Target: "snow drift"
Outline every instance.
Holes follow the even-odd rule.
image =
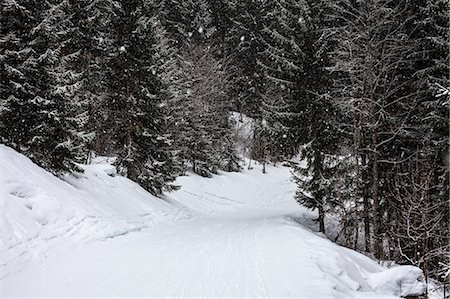
[[[54,251],[54,247],[67,246],[77,243],[110,238],[152,226],[156,223],[189,216],[185,212],[150,194],[133,182],[115,174],[115,168],[107,163],[106,159],[97,160],[95,164],[84,166],[84,173],[66,176],[63,181],[36,165],[28,158],[3,145],[0,145],[0,196],[1,222],[0,231],[2,276],[8,275],[19,264],[25,264],[29,257],[45,257]]]

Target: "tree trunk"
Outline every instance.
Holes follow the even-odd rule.
[[[127,164],[127,177],[132,180],[136,179],[135,178],[135,168],[133,156],[132,145],[133,124],[132,115],[132,101],[129,89],[129,86],[127,86],[127,107],[126,111],[127,115],[127,127],[126,131],[127,139]]]
[[[381,242],[382,242],[380,234],[379,207],[379,182],[378,159],[378,154],[376,146],[377,142],[377,135],[376,130],[373,126],[371,129],[372,151],[372,197],[373,201],[372,206],[372,210],[373,218],[372,216],[373,223],[372,223],[374,235],[375,249],[375,255],[379,260],[382,256],[382,246]]]
[[[362,188],[363,204],[364,228],[365,250],[367,252],[371,252],[370,225],[371,220],[370,217],[370,210],[369,199],[368,188],[366,188],[367,176],[367,171],[365,168],[362,172],[362,180],[363,184]],[[361,159],[362,163],[365,167],[366,169],[367,165],[367,160],[366,155],[365,153],[361,153]]]
[[[355,251],[358,250],[359,233],[359,223],[356,219],[354,222],[354,229],[355,235],[354,240],[354,244],[353,248]]]
[[[318,191],[314,193],[314,197],[317,203],[319,228],[320,232],[325,233],[325,222],[324,224],[325,212],[323,198],[323,194],[321,190],[318,190]],[[322,161],[322,157],[320,151],[316,149],[312,149],[314,150],[314,176],[317,178],[321,178],[323,174],[322,175],[323,168]]]
[[[318,217],[319,227],[319,231],[325,234],[325,222],[324,224],[325,213],[323,205],[319,204],[318,209]]]
[[[372,39],[369,33],[369,29],[373,21],[374,3],[371,1],[367,1],[367,11],[364,18],[365,18],[364,35],[366,52],[365,57],[365,76],[366,78],[363,89],[363,93],[368,105],[368,123],[370,142],[370,161],[372,178],[371,179],[372,213],[372,226],[374,238],[374,242],[375,258],[381,258],[381,245],[379,233],[379,200],[378,196],[379,181],[378,164],[377,141],[377,119],[376,114],[377,110],[376,101],[377,97],[376,92],[377,81],[375,73],[375,60],[374,47],[376,48],[372,42]],[[365,184],[362,188],[366,189]]]
[[[95,151],[97,155],[103,155],[104,153],[104,151],[102,139],[102,126],[98,116],[97,115],[96,123],[96,127],[95,144]]]

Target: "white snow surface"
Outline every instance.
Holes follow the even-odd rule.
[[[268,174],[262,174],[260,165],[256,164],[253,170],[244,170],[240,173],[221,173],[211,178],[204,178],[191,174],[177,179],[182,188],[163,199],[155,198],[127,179],[115,174],[114,168],[105,161],[96,160],[96,164],[87,166],[84,173],[59,179],[33,164],[29,159],[0,144],[1,252],[1,298],[31,297],[74,298],[106,297],[111,298],[313,298],[371,298],[382,299],[421,293],[425,287],[420,269],[408,266],[385,269],[364,255],[337,245],[300,223],[310,223],[315,214],[296,204],[293,198],[296,186],[290,180],[290,168],[282,166],[267,166]]]
[[[76,244],[82,244],[96,240],[104,240],[152,226],[156,223],[190,217],[187,213],[160,199],[152,196],[132,181],[117,175],[114,167],[99,158],[93,165],[83,166],[85,173],[66,176],[63,181],[33,163],[26,157],[3,145],[0,145],[0,211],[1,221],[0,230],[1,266],[0,279],[16,271],[28,263],[30,258],[43,260],[62,247],[70,247]]]

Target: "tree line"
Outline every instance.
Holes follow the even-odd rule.
[[[88,160],[91,153],[117,156],[117,170],[156,195],[172,190],[174,178],[189,169],[206,177],[220,169],[237,172],[240,166],[229,112],[236,111],[253,118],[256,123],[249,154],[252,158],[263,163],[281,161],[299,153],[307,162],[305,167],[294,165],[293,176],[298,185],[296,199],[307,207],[317,209],[319,229],[326,234],[326,215],[339,215],[342,229],[336,237],[338,242],[382,259],[420,266],[427,275],[443,279],[448,268],[449,198],[448,132],[449,42],[448,23],[449,3],[443,0],[164,0],[5,0],[1,6],[0,51],[1,71],[0,137],[2,142],[24,153],[40,165],[56,173],[77,170],[77,163]]]
[[[221,168],[232,171],[238,169],[238,160],[233,147],[233,137],[228,117],[231,106],[225,97],[230,81],[223,60],[215,56],[206,41],[208,16],[202,16],[208,9],[197,3],[165,1],[53,0],[19,1],[2,1],[1,56],[2,79],[1,84],[1,141],[21,151],[45,168],[55,173],[79,170],[76,164],[87,160],[93,151],[98,155],[114,155],[118,157],[116,164],[120,172],[141,185],[155,195],[160,195],[163,190],[172,190],[175,176],[184,172],[190,163],[196,173],[207,176]],[[197,13],[198,17],[191,19],[191,15]]]

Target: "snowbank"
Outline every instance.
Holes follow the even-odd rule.
[[[368,282],[372,288],[382,293],[386,293],[404,297],[409,296],[418,296],[424,294],[426,290],[426,285],[424,276],[422,270],[413,266],[397,266],[377,273],[373,273],[368,276]]]
[[[96,161],[100,164],[84,166],[85,172],[60,179],[34,164],[30,159],[3,145],[0,145],[0,205],[1,215],[0,236],[2,277],[17,269],[17,265],[24,265],[29,258],[45,258],[56,248],[63,246],[70,246],[92,240],[103,240],[151,226],[159,222],[188,217],[187,213],[150,194],[133,182],[123,177],[115,175],[115,169],[105,161]]]

